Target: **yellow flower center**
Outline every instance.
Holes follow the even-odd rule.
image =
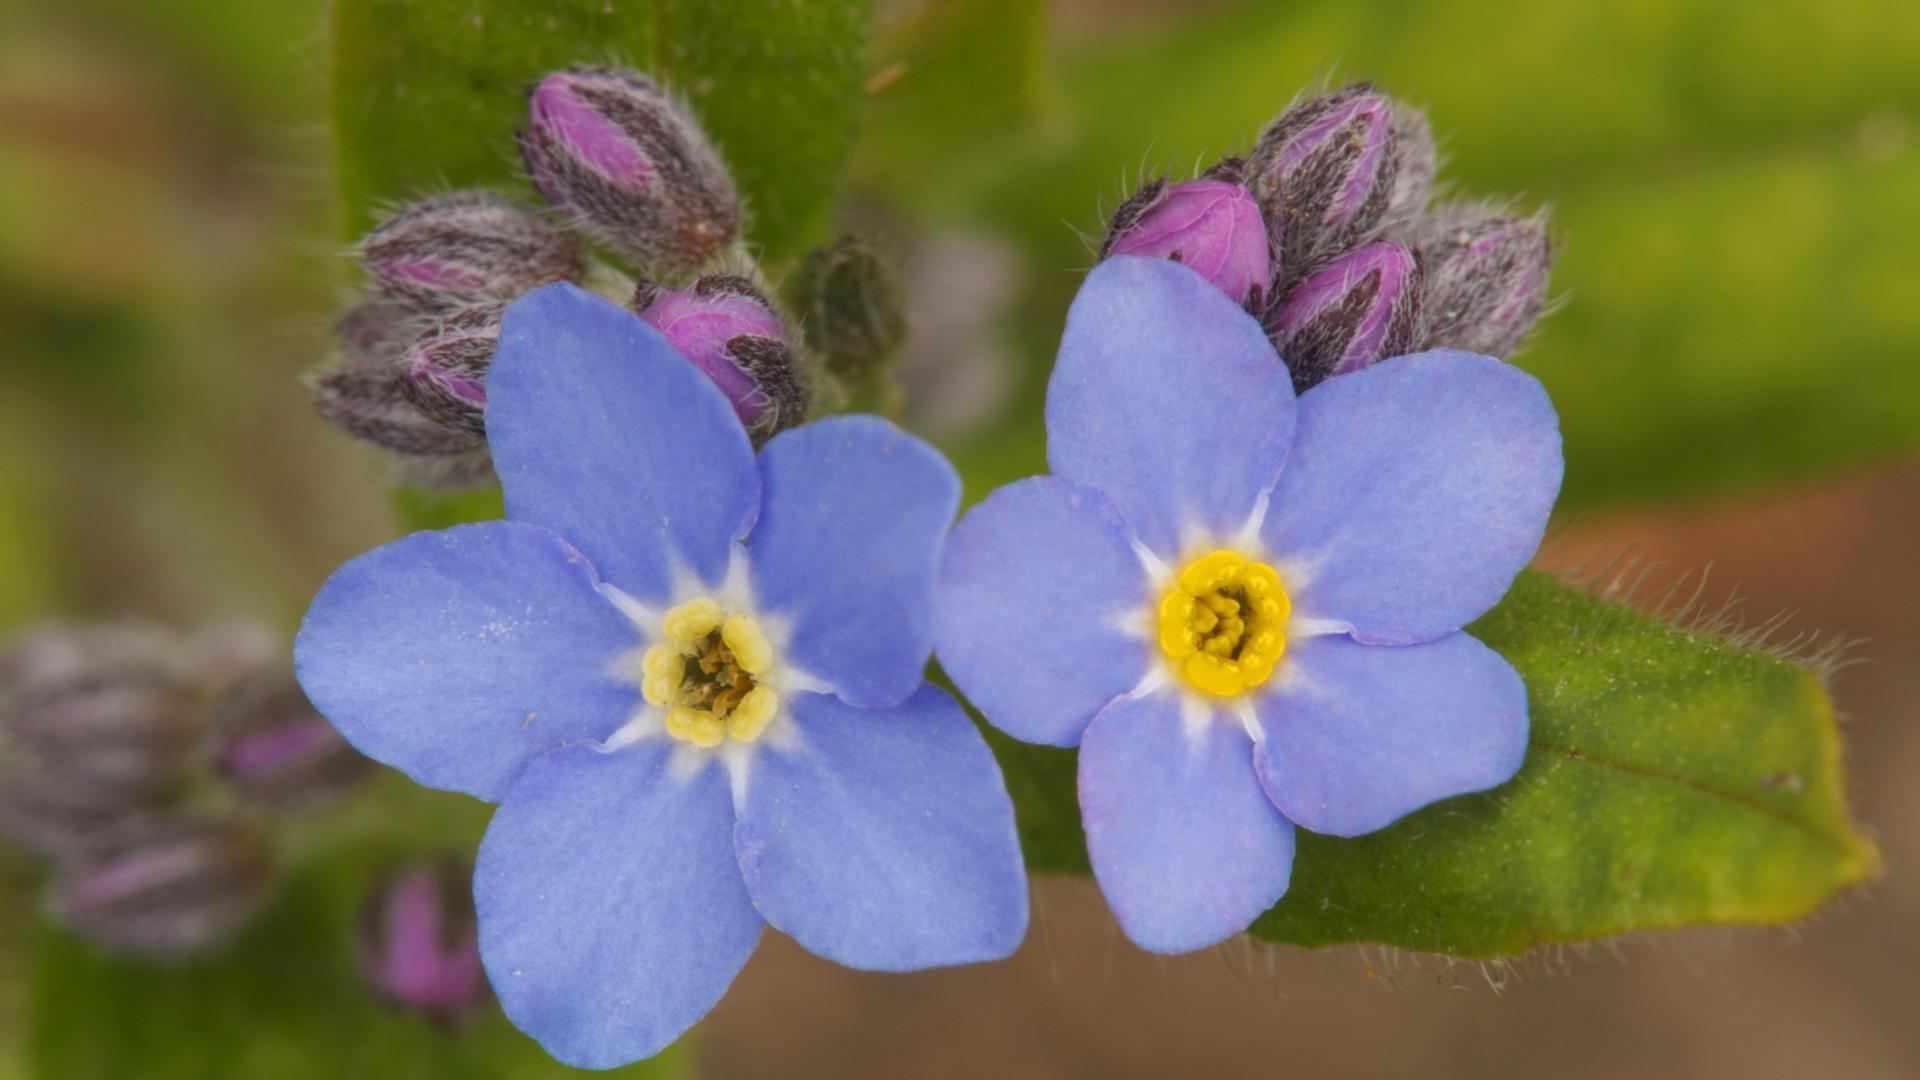
[[[1194,560],[1178,573],[1163,597],[1158,611],[1158,641],[1171,666],[1192,688],[1214,696],[1229,697],[1261,685],[1270,677],[1285,648],[1285,624],[1290,611],[1290,600],[1273,568],[1231,551],[1218,550]]]
[[[701,748],[715,748],[728,737],[746,744],[758,739],[776,715],[779,703],[777,692],[759,680],[772,666],[775,652],[766,634],[751,616],[727,613],[714,599],[702,597],[670,609],[661,620],[661,641],[646,650],[641,662],[641,689],[648,703],[666,710],[666,729],[672,737]]]

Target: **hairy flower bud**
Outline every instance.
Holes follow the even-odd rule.
[[[1237,182],[1218,178],[1205,178],[1169,185],[1162,179],[1149,180],[1117,209],[1100,248],[1100,256],[1133,255],[1169,259],[1190,267],[1241,305],[1257,311],[1263,303],[1271,269],[1268,237],[1261,210],[1249,192]],[[1223,163],[1237,174],[1239,162]]]
[[[1391,109],[1389,119],[1397,162],[1394,184],[1386,216],[1390,223],[1404,224],[1413,221],[1423,213],[1430,198],[1438,167],[1438,151],[1431,127],[1424,112],[1396,102]]]
[[[158,631],[110,627],[51,627],[10,646],[4,667],[12,674],[0,689],[0,733],[18,770],[29,768],[56,781],[70,799],[97,805],[130,806],[169,791],[186,775],[199,733],[199,693],[181,646]]]
[[[138,809],[127,805],[122,799],[77,786],[31,759],[10,761],[10,766],[0,777],[0,834],[30,852],[63,863],[85,855],[101,838],[140,814]]]
[[[420,330],[419,312],[411,305],[381,290],[365,293],[334,322],[333,331],[348,366],[367,368],[384,368],[394,363]]]
[[[484,434],[485,378],[499,340],[499,322],[491,320],[467,328],[452,326],[419,341],[402,355],[402,391],[421,414],[444,425],[479,436]]]
[[[389,1001],[444,1022],[456,1021],[489,998],[490,991],[480,959],[469,867],[454,859],[440,859],[406,865],[391,874],[374,889],[363,908],[360,956],[363,973],[376,991]]]
[[[409,397],[404,373],[347,368],[319,375],[312,380],[311,391],[314,404],[321,415],[353,437],[399,454],[429,457],[453,456],[484,448],[484,440],[472,430],[443,423],[420,412]]]
[[[236,824],[206,819],[160,818],[132,823],[86,857],[69,866],[55,886],[53,907],[58,917],[77,933],[112,948],[148,955],[169,956],[198,952],[227,940],[259,913],[271,891],[272,869],[266,846],[260,836]]]
[[[718,154],[686,107],[638,72],[606,67],[582,67],[548,75],[529,92],[529,126],[519,139],[527,173],[549,200],[575,217],[578,225],[650,271],[671,275],[694,272],[733,242],[740,226],[740,207],[731,179]]]
[[[390,297],[431,312],[478,303],[505,303],[534,288],[557,281],[579,279],[585,266],[577,241],[533,208],[482,192],[454,192],[412,205],[374,230],[361,244],[360,255],[367,269]]]
[[[1551,256],[1544,214],[1522,219],[1470,207],[1444,208],[1420,224],[1418,244],[1425,268],[1425,306],[1427,325],[1421,347],[1452,347],[1503,358],[1515,349],[1545,308]]]
[[[312,377],[309,390],[318,413],[352,437],[395,453],[400,476],[408,483],[439,490],[463,490],[486,484],[494,477],[484,437],[467,427],[424,414],[413,401],[405,372],[349,367]]]
[[[1416,344],[1421,324],[1421,268],[1418,258],[1405,246],[1380,240],[1344,255],[1295,286],[1269,318],[1268,330],[1291,373],[1297,391],[1303,392],[1329,377],[1359,370],[1381,359],[1404,354]]]
[[[689,287],[663,292],[643,282],[633,300],[641,318],[707,375],[726,396],[757,443],[805,418],[808,393],[778,318],[764,297],[746,279],[726,274],[706,274]]]
[[[283,661],[267,664],[240,682],[217,702],[211,715],[213,769],[218,777],[244,800],[277,808],[306,808],[330,802],[367,776],[372,763],[355,751],[311,705],[295,679],[291,667]]]
[[[1413,192],[1399,192],[1400,155],[1396,141],[1393,102],[1366,83],[1357,83],[1337,91],[1298,102],[1279,115],[1260,136],[1244,167],[1245,183],[1267,216],[1270,233],[1275,237],[1285,279],[1296,280],[1330,258],[1376,235],[1397,196],[1412,199]]]
[[[794,295],[799,298],[806,341],[833,374],[856,382],[866,378],[889,361],[904,339],[906,330],[903,291],[894,274],[873,249],[853,235],[810,253],[798,272]]]

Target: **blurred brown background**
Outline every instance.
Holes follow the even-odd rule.
[[[1749,622],[1791,610],[1784,630],[1860,639],[1833,687],[1846,724],[1856,810],[1884,846],[1886,877],[1795,930],[1686,932],[1527,959],[1503,971],[1347,948],[1316,953],[1238,943],[1176,960],[1146,956],[1121,939],[1088,882],[1040,881],[1027,947],[1009,964],[900,977],[851,974],[772,936],[701,1032],[699,1067],[709,1077],[845,1075],[1007,1077],[1457,1075],[1896,1077],[1920,1075],[1914,972],[1920,968],[1920,756],[1920,466],[1891,464],[1767,494],[1739,494],[1703,509],[1609,509],[1572,519],[1547,561],[1562,565],[1631,546],[1656,568],[1647,591],[1711,565],[1703,604],[1718,605],[1737,589]],[[382,465],[312,416],[297,378],[325,356],[325,329],[343,283],[318,102],[325,60],[320,9],[309,4],[0,1],[0,631],[52,612],[151,615],[183,623],[230,612],[256,613],[290,630],[318,582],[340,561],[395,534]],[[1100,35],[1109,13],[1077,3],[1059,32]],[[28,911],[0,918],[0,952],[17,951]],[[1904,143],[1908,115],[1897,110],[1881,135]],[[1127,3],[1127,25],[1168,5]],[[0,1005],[18,1005],[18,981],[0,988]]]

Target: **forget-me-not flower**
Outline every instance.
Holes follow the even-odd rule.
[[[1001,958],[1017,948],[1028,916],[1025,882],[1009,796],[987,745],[951,695],[922,681],[931,641],[930,596],[941,542],[958,502],[958,478],[938,452],[875,417],[826,419],[773,437],[757,457],[726,396],[639,317],[564,283],[534,291],[509,309],[488,379],[487,434],[509,519],[412,535],[348,562],[319,591],[295,645],[299,676],[312,700],[359,749],[426,784],[500,802],[478,855],[474,885],[483,963],[507,1015],[565,1063],[606,1067],[657,1053],[715,1005],[770,923],[819,955],[855,968],[900,970]]]
[[[1507,661],[1459,629],[1494,604],[1537,548],[1563,475],[1556,412],[1536,379],[1493,358],[1445,349],[1397,358],[1325,382],[1296,399],[1285,368],[1256,321],[1190,269],[1167,261],[1116,256],[1093,269],[1070,312],[1047,400],[1050,474],[1003,487],[964,517],[948,542],[935,598],[935,643],[944,668],[994,725],[1025,741],[1078,748],[1079,799],[1091,866],[1124,930],[1140,946],[1170,953],[1203,947],[1240,931],[1287,890],[1296,826],[1341,837],[1371,832],[1432,801],[1501,784],[1519,768],[1527,740],[1526,687]]]

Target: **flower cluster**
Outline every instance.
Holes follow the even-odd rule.
[[[816,253],[799,293],[824,373],[816,374],[740,241],[742,208],[728,170],[687,106],[642,74],[617,68],[583,67],[549,75],[529,91],[527,123],[519,138],[523,168],[551,211],[478,190],[447,193],[408,206],[373,230],[356,249],[368,286],[334,327],[342,362],[311,380],[312,397],[319,412],[344,432],[393,453],[403,481],[430,488],[465,489],[494,481],[485,435],[486,376],[499,342],[501,315],[514,300],[551,282],[585,283],[633,306],[722,389],[757,445],[806,418],[816,378],[866,378],[879,369],[899,339],[898,306],[872,253],[847,241]],[[576,231],[637,273],[639,283],[591,255]]]
[[[1091,865],[1126,933],[1146,949],[1194,950],[1239,932],[1287,891],[1297,827],[1345,837],[1374,831],[1435,800],[1501,784],[1520,766],[1527,740],[1527,690],[1512,666],[1460,629],[1499,600],[1538,546],[1562,476],[1557,417],[1539,382],[1488,354],[1511,350],[1542,309],[1548,256],[1542,225],[1460,206],[1425,213],[1436,157],[1425,119],[1363,84],[1295,103],[1271,123],[1250,153],[1185,184],[1148,183],[1115,214],[1095,268],[1072,307],[1047,394],[1050,474],[1004,487],[963,518],[946,548],[936,608],[936,647],[949,674],[994,725],[1022,740],[1077,748],[1080,803]]]
[[[1297,103],[1276,119],[1251,151],[1183,184],[1153,179],[1119,207],[1068,321],[1046,399],[1050,474],[1000,489],[948,532],[961,494],[954,471],[934,449],[874,416],[801,421],[812,400],[802,343],[843,386],[868,394],[904,332],[891,276],[856,240],[818,251],[796,276],[803,339],[743,267],[715,268],[739,237],[740,209],[720,158],[679,104],[640,75],[595,67],[553,75],[534,90],[522,157],[538,188],[580,228],[645,271],[612,301],[574,283],[600,277],[538,213],[461,195],[402,214],[364,246],[379,303],[440,319],[383,369],[416,423],[459,440],[500,479],[507,519],[414,534],[348,562],[319,590],[295,644],[300,685],[355,747],[427,784],[499,803],[473,868],[474,920],[445,903],[448,875],[417,870],[388,889],[370,925],[369,970],[390,996],[451,1014],[472,1002],[467,930],[505,1014],[566,1063],[609,1067],[660,1051],[715,1005],[769,926],[849,967],[895,971],[1005,957],[1024,935],[1028,898],[1011,803],[993,755],[954,698],[923,680],[931,650],[989,721],[1019,739],[1079,749],[1080,806],[1093,870],[1128,936],[1150,950],[1193,950],[1240,931],[1286,892],[1297,827],[1345,837],[1376,830],[1433,801],[1503,783],[1526,749],[1527,689],[1510,664],[1460,629],[1496,602],[1537,547],[1562,477],[1557,417],[1539,383],[1501,360],[1541,310],[1548,256],[1540,225],[1461,206],[1425,211],[1436,162],[1425,119],[1362,84]]]
[[[1197,180],[1171,185],[1161,178],[1146,182],[1112,217],[1099,255],[1137,255],[1171,259],[1193,269],[1259,318],[1301,393],[1330,376],[1358,371],[1382,359],[1435,348],[1454,348],[1503,358],[1514,351],[1545,307],[1551,253],[1543,215],[1516,217],[1484,204],[1458,204],[1427,211],[1438,158],[1425,116],[1362,83],[1299,101],[1273,120],[1245,159],[1228,158]]]
[[[1557,418],[1537,380],[1493,358],[1443,348],[1326,381],[1300,397],[1260,324],[1197,273],[1169,261],[1120,256],[1096,266],[1072,308],[1047,394],[1049,475],[1000,489],[962,519],[946,547],[936,605],[935,643],[946,671],[995,726],[1024,741],[1079,747],[1079,797],[1092,868],[1127,934],[1143,947],[1177,953],[1236,934],[1286,892],[1297,826],[1343,837],[1373,831],[1436,799],[1490,787],[1512,776],[1526,747],[1526,688],[1508,663],[1459,629],[1497,601],[1537,547],[1561,481]]]
[[[108,946],[140,954],[176,954],[202,950],[231,936],[256,915],[270,891],[274,870],[257,812],[317,806],[338,796],[365,773],[367,765],[307,703],[268,635],[253,626],[223,623],[186,637],[143,625],[79,624],[46,626],[14,640],[0,654],[0,832],[56,867],[52,909],[73,929]]]

